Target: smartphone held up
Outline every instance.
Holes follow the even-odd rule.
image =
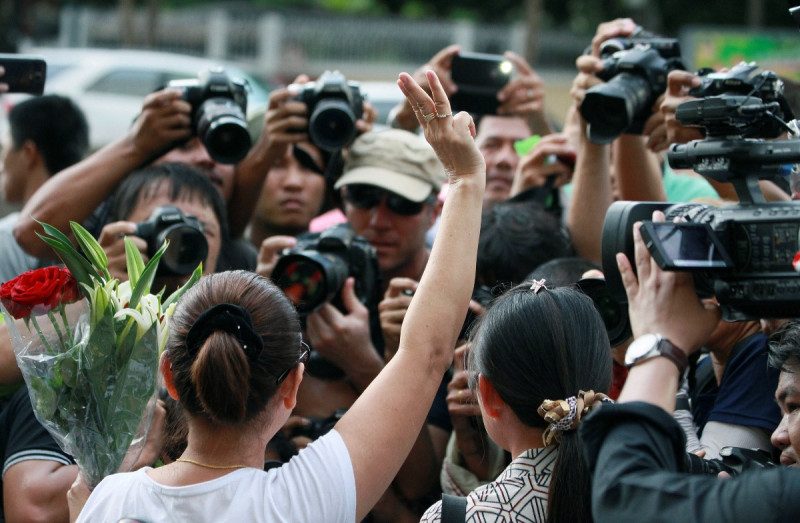
[[[475,114],[496,114],[500,103],[496,96],[502,88],[510,81],[514,68],[512,63],[502,55],[462,52],[452,57],[451,78],[458,88],[451,98],[451,104],[454,111],[465,111]]]
[[[0,77],[0,84],[5,84],[8,88],[3,92],[24,93],[35,95],[41,95],[44,90],[47,66],[45,60],[39,56],[14,54],[0,54],[0,67],[2,67],[4,72]]]

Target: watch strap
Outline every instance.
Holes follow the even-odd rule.
[[[673,344],[672,342],[665,338],[661,338],[658,343],[656,349],[656,353],[649,357],[645,357],[638,359],[634,362],[634,366],[650,359],[653,357],[664,356],[673,362],[679,370],[679,374],[682,375],[688,366],[688,358],[685,352]]]

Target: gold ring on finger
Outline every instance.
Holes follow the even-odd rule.
[[[436,117],[436,113],[434,112],[431,113],[426,115],[424,113],[422,116],[425,121],[429,123],[430,122]]]

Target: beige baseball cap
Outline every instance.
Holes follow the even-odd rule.
[[[431,146],[420,136],[403,130],[391,129],[383,131],[365,133],[355,140],[350,147],[345,162],[343,174],[335,184],[335,189],[354,184],[366,184],[376,186],[398,194],[414,202],[422,202],[432,193],[440,190],[445,179],[444,170]]]

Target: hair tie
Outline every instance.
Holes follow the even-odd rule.
[[[222,303],[211,307],[199,315],[187,334],[186,339],[186,348],[191,356],[195,357],[206,340],[213,332],[220,331],[226,332],[235,336],[251,363],[257,360],[263,348],[263,341],[260,335],[255,331],[251,315],[246,309],[238,305],[227,303]]]
[[[545,447],[554,442],[558,444],[561,440],[561,434],[566,431],[575,430],[578,426],[582,418],[594,408],[602,403],[614,403],[605,393],[595,393],[592,389],[585,392],[581,390],[577,396],[570,397],[565,400],[544,400],[537,410],[538,414],[544,418],[549,424],[543,434],[543,440]]]

